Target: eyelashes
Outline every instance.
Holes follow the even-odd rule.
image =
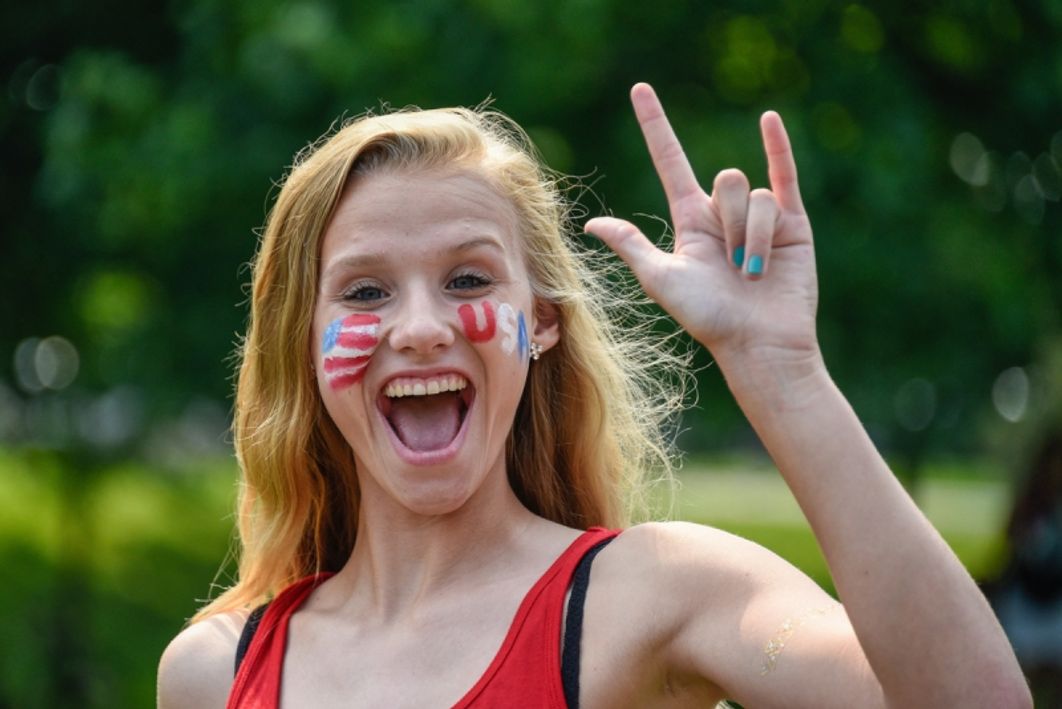
[[[460,271],[446,283],[446,290],[452,293],[481,295],[495,283],[495,279],[483,272],[476,270]],[[340,300],[362,305],[371,305],[387,299],[391,295],[382,284],[372,280],[362,280],[353,284],[341,294]]]
[[[362,303],[371,303],[382,299],[386,297],[387,293],[380,285],[370,281],[359,281],[353,285],[342,294],[341,300]]]
[[[494,280],[489,276],[479,271],[469,271],[459,273],[452,278],[447,287],[452,290],[476,290],[485,288],[493,284]]]

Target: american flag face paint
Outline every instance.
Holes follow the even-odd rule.
[[[364,376],[369,360],[379,343],[379,334],[380,318],[370,314],[355,313],[333,321],[325,331],[322,344],[322,368],[327,382],[333,390],[341,390],[360,382]]]
[[[497,309],[488,301],[484,301],[477,306],[470,304],[464,304],[459,307],[458,311],[466,337],[473,342],[479,343],[491,341],[500,329],[502,335],[500,346],[506,354],[516,353],[522,360],[529,356],[529,345],[525,318],[523,312],[517,312],[507,303],[500,304]]]

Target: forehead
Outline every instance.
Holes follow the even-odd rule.
[[[505,252],[519,255],[517,243],[517,219],[514,207],[480,176],[472,172],[446,172],[434,171],[404,172],[385,171],[354,177],[344,191],[324,235],[321,258],[325,265],[334,257],[380,250],[439,249],[473,240],[496,240]]]

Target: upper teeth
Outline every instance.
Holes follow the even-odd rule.
[[[385,388],[385,396],[392,398],[431,395],[452,391],[458,391],[464,389],[468,384],[467,380],[459,375],[443,375],[445,376],[432,377],[424,379],[420,378],[406,378],[396,379],[388,383]]]

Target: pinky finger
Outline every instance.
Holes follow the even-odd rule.
[[[748,214],[746,228],[746,255],[744,272],[751,278],[758,278],[766,275],[772,242],[780,211],[775,195],[768,189],[758,189],[750,192]]]

